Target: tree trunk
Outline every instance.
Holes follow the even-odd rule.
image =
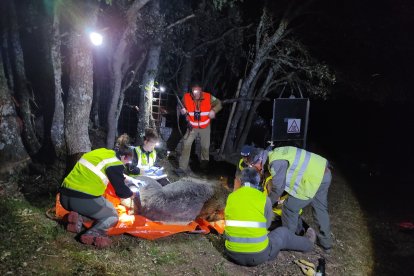
[[[234,152],[236,150],[235,145],[236,133],[239,122],[243,112],[249,112],[245,109],[247,104],[241,100],[237,107],[235,115],[233,118],[230,128],[229,135],[228,135],[225,150],[226,153]],[[262,63],[255,61],[250,71],[248,76],[243,83],[240,92],[240,98],[246,97],[250,88],[252,82],[259,71]]]
[[[265,25],[268,20],[266,18],[266,12],[264,9],[262,17],[256,32],[256,50],[254,62],[245,81],[242,86],[240,97],[245,98],[254,93],[254,81],[262,66],[267,61],[266,59],[269,54],[276,44],[278,44],[282,38],[288,26],[288,21],[285,17],[280,21],[279,26],[271,36],[266,38],[263,32],[266,28]],[[236,151],[239,144],[236,141],[238,134],[240,135],[242,131],[245,131],[244,122],[241,121],[245,112],[250,112],[251,104],[250,102],[241,101],[237,108],[236,113],[233,119],[230,130],[227,143],[226,144],[226,152],[231,152]]]
[[[179,96],[183,96],[185,92],[189,91],[190,90],[191,76],[193,65],[193,59],[192,55],[188,56],[185,56],[185,60],[184,63],[183,68],[180,75],[180,88],[178,92]]]
[[[2,56],[0,53],[0,174],[11,173],[15,172],[24,167],[30,162],[30,158],[27,153],[23,145],[20,135],[18,122],[19,118],[18,118],[8,89],[3,66]]]
[[[261,101],[249,101],[248,108],[249,112],[244,113],[240,122],[239,128],[239,132],[237,136],[238,138],[236,146],[237,148],[241,148],[244,144],[246,140],[249,133],[250,128],[254,118],[256,117],[256,111],[258,107],[261,103]],[[270,68],[267,75],[265,80],[255,98],[264,98],[268,92],[268,88],[274,76],[274,69]]]
[[[143,78],[142,86],[140,92],[139,115],[139,120],[137,130],[138,131],[137,136],[139,139],[143,139],[145,128],[150,127],[151,121],[153,121],[152,115],[153,93],[155,78],[158,72],[159,59],[161,50],[161,45],[152,45],[149,51],[148,59],[145,72]]]
[[[66,143],[69,155],[75,155],[86,152],[91,151],[91,144],[88,131],[89,123],[89,118],[93,96],[93,76],[92,53],[92,46],[87,35],[83,30],[74,27],[80,23],[76,21],[79,17],[71,18],[72,29],[69,34],[70,52],[69,64],[70,66],[69,87],[66,107],[65,112],[65,135]],[[97,20],[98,7],[95,3],[89,5],[81,0],[76,1],[80,8],[76,10],[85,12],[82,16],[85,20],[83,26],[90,26],[92,29]]]
[[[198,26],[195,21],[192,21],[192,26],[191,35],[188,37],[184,47],[185,47],[185,54],[186,52],[183,68],[181,72],[180,79],[180,89],[178,94],[182,97],[186,91],[187,93],[190,89],[191,80],[195,77],[191,75],[193,71],[194,61],[193,52],[189,51],[195,47],[195,41],[197,41],[199,37],[199,32],[200,30]],[[206,6],[205,0],[203,0],[198,3],[197,9],[203,11],[205,10]],[[197,79],[199,81],[201,80]]]
[[[97,63],[96,59],[94,63],[94,69],[93,67],[94,72],[95,88],[92,107],[91,116],[93,127],[93,128],[97,129],[101,127],[99,116],[99,108],[101,99],[101,91],[104,89],[103,84],[103,80],[102,76],[104,73],[102,69],[104,65],[100,62]]]
[[[122,105],[123,97],[121,97],[122,82],[124,74],[125,68],[123,68],[125,61],[128,57],[127,53],[134,36],[137,29],[136,19],[141,8],[147,4],[151,0],[135,0],[126,13],[127,25],[123,33],[119,43],[116,48],[113,59],[111,68],[113,77],[111,85],[112,92],[112,96],[108,113],[107,125],[108,129],[106,145],[109,148],[113,148],[118,127],[118,121]]]
[[[59,6],[56,6],[54,11],[52,31],[52,37],[50,53],[54,79],[54,111],[52,120],[51,131],[51,138],[54,149],[57,157],[62,158],[66,155],[66,149],[64,127],[64,123],[65,119],[64,115],[63,92],[61,82],[62,71],[61,64],[61,50],[60,27],[60,11]]]
[[[29,155],[33,156],[38,152],[41,146],[38,140],[35,132],[33,115],[31,109],[31,101],[34,101],[34,96],[30,92],[28,86],[28,82],[26,77],[22,47],[21,48],[16,12],[14,2],[10,0],[8,12],[10,25],[10,31],[9,36],[11,48],[13,55],[12,61],[15,91],[19,105],[19,114],[23,122],[23,134],[22,132],[23,141],[28,151]]]
[[[155,79],[157,75],[161,50],[161,45],[159,41],[155,41],[150,47],[148,54],[147,64],[145,70],[143,77],[142,85],[140,93],[139,112],[139,118],[137,129],[137,134],[138,142],[140,145],[143,141],[145,130],[147,128],[154,124],[154,120],[152,116],[153,94]],[[151,14],[159,14],[159,1],[155,0],[152,4],[151,9]]]

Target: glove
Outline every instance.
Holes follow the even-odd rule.
[[[295,260],[294,263],[298,265],[301,269],[304,275],[309,276],[314,276],[315,274],[315,265],[312,263],[306,261],[306,260],[301,259],[299,260]]]
[[[215,115],[216,115],[214,110],[210,110],[209,114],[209,118],[212,119],[216,118],[215,117]]]

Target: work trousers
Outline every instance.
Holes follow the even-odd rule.
[[[282,210],[282,225],[287,227],[290,231],[295,232],[297,229],[299,215],[299,211],[310,204],[313,209],[313,216],[319,228],[318,241],[323,248],[328,249],[332,247],[332,242],[330,234],[330,222],[328,210],[328,191],[332,178],[331,171],[327,168],[318,191],[312,199],[306,200],[298,199],[290,195],[284,202]]]
[[[72,197],[61,194],[60,197],[60,201],[62,205],[65,209],[69,211],[73,211],[78,213],[84,217],[91,219],[95,221],[92,227],[84,233],[96,236],[101,235],[105,235],[108,229],[115,225],[118,221],[118,214],[112,203],[107,200],[103,197],[93,198],[82,198]]]
[[[267,248],[261,252],[257,253],[238,253],[226,250],[226,255],[236,263],[240,265],[247,266],[255,266],[265,262],[275,260],[280,250],[290,250],[306,252],[313,250],[314,244],[307,238],[302,236],[298,236],[293,233],[286,228],[282,226],[275,229],[268,234],[269,244]]]
[[[187,170],[191,151],[192,144],[198,135],[200,137],[201,151],[201,161],[208,161],[209,159],[210,136],[211,128],[209,124],[205,129],[197,128],[193,128],[192,131],[188,130],[184,136],[183,141],[183,146],[181,154],[179,161],[179,168],[183,170]]]

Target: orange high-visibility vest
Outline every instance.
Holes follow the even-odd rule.
[[[200,100],[195,101],[192,97],[190,93],[186,93],[184,96],[184,104],[188,112],[189,116],[189,121],[193,128],[206,128],[210,123],[209,113],[211,109],[211,94],[206,92],[202,92],[202,96]],[[195,117],[195,112],[200,112],[200,117],[197,121]]]

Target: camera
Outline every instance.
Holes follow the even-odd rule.
[[[195,110],[194,115],[195,120],[200,121],[201,117],[201,112],[200,111],[196,111]]]

